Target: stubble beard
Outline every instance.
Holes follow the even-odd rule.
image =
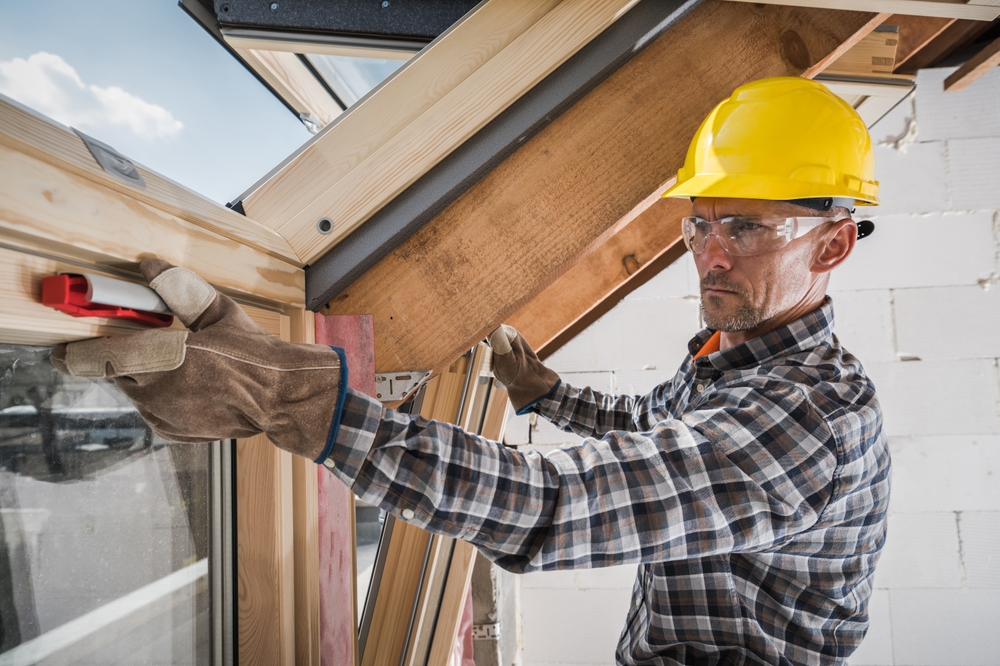
[[[729,333],[754,330],[768,319],[768,314],[763,307],[753,306],[748,295],[738,285],[734,285],[718,275],[709,274],[700,280],[701,300],[701,310],[705,326],[711,329]],[[740,301],[735,310],[728,312],[721,311],[723,301],[722,297],[706,296],[705,289],[713,287],[734,292]],[[706,305],[716,305],[711,311]]]

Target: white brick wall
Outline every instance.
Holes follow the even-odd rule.
[[[850,261],[831,279],[839,338],[863,363],[875,382],[883,408],[894,468],[889,533],[870,606],[871,627],[865,642],[849,662],[854,666],[996,666],[1000,661],[1000,376],[1000,67],[964,91],[946,94],[940,86],[950,69],[920,71],[917,92],[872,129],[883,205],[858,211],[876,221],[876,234],[860,243]],[[643,393],[672,375],[700,321],[697,308],[698,278],[687,254],[555,354],[548,362],[569,381],[627,393]],[[559,572],[521,577],[522,663],[526,666],[592,666],[610,664],[626,612],[636,567],[602,571]],[[580,441],[544,423],[516,417],[508,424],[508,441],[548,450]]]

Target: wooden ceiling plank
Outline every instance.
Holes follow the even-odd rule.
[[[69,173],[80,176],[198,226],[298,266],[302,264],[287,242],[277,233],[138,164],[135,165],[145,182],[145,187],[137,187],[107,173],[97,162],[80,137],[68,129],[0,95],[0,143],[45,161]]]
[[[910,55],[904,63],[898,63],[894,73],[915,75],[918,70],[933,66],[952,53],[973,42],[990,28],[992,24],[988,22],[968,20],[957,20],[948,26],[916,52]]]
[[[729,0],[739,2],[750,2],[816,8],[834,9],[852,11],[870,11],[912,15],[955,18],[983,21],[990,21],[1000,16],[1000,7],[961,0]]]
[[[639,0],[565,0],[419,116],[292,218],[278,230],[307,263],[311,263],[435,165],[595,37]],[[317,222],[325,216],[333,222],[333,232],[324,234],[317,231]]]
[[[327,189],[374,152],[558,4],[559,0],[489,0],[424,49],[371,94],[352,107],[318,135],[310,145],[277,173],[244,199],[243,204],[247,214],[272,229],[280,228],[306,205],[314,201]]]
[[[944,85],[945,91],[956,91],[966,88],[990,70],[1000,64],[1000,39],[999,37],[981,50],[967,62],[945,79]]]
[[[895,14],[886,19],[886,24],[899,26],[899,43],[897,49],[894,71],[898,72],[907,60],[926,46],[957,20],[952,18],[911,16],[907,15]]]
[[[711,108],[739,85],[764,76],[799,75],[811,70],[877,18],[873,14],[706,1],[581,99],[331,302],[326,311],[339,314],[370,313],[375,317],[377,370],[422,369],[441,370],[502,321],[506,320],[595,247],[595,243],[681,166],[690,137]]]

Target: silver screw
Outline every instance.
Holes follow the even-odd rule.
[[[279,5],[278,4],[277,2],[272,2],[270,5],[270,9],[273,11],[277,10]]]
[[[389,1],[390,0],[383,0],[381,4],[381,6],[383,9],[388,8],[390,4]]]

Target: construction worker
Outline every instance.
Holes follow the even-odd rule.
[[[617,650],[618,664],[842,664],[865,636],[874,568],[884,541],[889,484],[889,458],[874,388],[858,360],[841,347],[833,332],[833,306],[825,293],[830,271],[841,265],[873,225],[852,220],[853,206],[877,203],[872,148],[865,125],[853,109],[818,83],[798,78],[774,78],[743,85],[711,112],[696,134],[675,185],[665,194],[694,200],[682,230],[699,272],[705,329],[695,336],[676,375],[644,397],[607,395],[561,382],[514,330],[503,326],[490,335],[495,370],[519,414],[534,412],[587,439],[550,455],[512,450],[449,425],[395,412],[346,387],[347,367],[341,350],[282,342],[254,325],[236,304],[189,271],[152,259],[141,264],[146,277],[191,332],[160,330],[62,345],[51,356],[59,370],[79,376],[112,378],[157,432],[167,439],[191,443],[265,433],[278,446],[323,464],[361,498],[428,530],[470,541],[501,567],[518,572],[640,564],[632,604]]]

